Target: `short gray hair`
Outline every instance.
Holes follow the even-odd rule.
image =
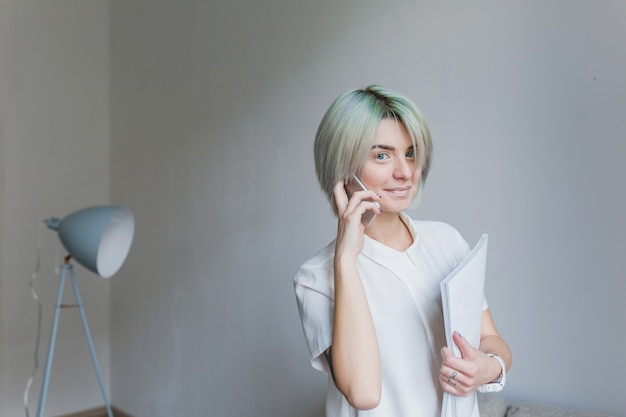
[[[371,85],[363,89],[348,90],[335,99],[323,117],[316,135],[314,145],[314,155],[317,178],[323,191],[327,196],[335,213],[336,209],[333,199],[333,188],[337,182],[358,173],[369,155],[376,129],[382,119],[388,118],[396,120],[406,128],[416,151],[418,166],[422,171],[418,196],[429,172],[432,150],[432,144],[430,132],[421,112],[413,102],[398,92],[375,85]]]

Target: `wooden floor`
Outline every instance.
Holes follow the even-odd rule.
[[[58,417],[109,417],[105,406],[97,408],[86,410],[79,412],[70,414],[66,414]],[[134,417],[129,414],[122,411],[113,406],[111,408],[113,413],[113,417]]]

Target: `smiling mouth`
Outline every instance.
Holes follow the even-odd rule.
[[[411,187],[409,186],[405,187],[400,187],[388,189],[384,190],[392,194],[405,194],[411,191]]]

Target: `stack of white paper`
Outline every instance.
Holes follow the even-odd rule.
[[[460,350],[453,341],[452,335],[455,330],[466,338],[473,347],[479,348],[482,318],[488,235],[484,234],[471,252],[441,283],[442,302],[447,346],[456,356],[461,356]],[[456,396],[444,392],[441,417],[479,417],[476,392],[467,397]]]

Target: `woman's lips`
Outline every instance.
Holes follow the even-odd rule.
[[[385,189],[386,192],[396,196],[404,196],[410,193],[411,188],[410,186],[406,186],[404,187],[397,187]]]

